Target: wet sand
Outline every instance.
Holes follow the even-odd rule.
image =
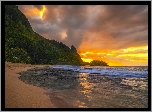
[[[45,65],[35,65],[25,64],[15,63],[5,62],[5,108],[57,108],[52,104],[51,103],[49,99],[49,96],[45,94],[46,90],[42,88],[35,86],[27,84],[23,82],[18,78],[19,76],[18,72],[25,71],[28,69],[36,67],[41,67]]]
[[[79,73],[67,70],[59,69],[50,69],[50,67],[44,67],[45,65],[37,65],[10,63],[6,62],[5,69],[5,85],[6,83],[5,90],[5,102],[6,108],[91,108],[131,108],[146,108],[148,107],[147,103],[148,99],[147,83],[148,83],[146,79],[132,79],[122,78],[124,79],[118,78],[113,79],[103,76],[97,74],[93,74]],[[49,88],[44,90],[42,87]],[[19,76],[18,73],[22,71]],[[35,68],[37,67],[41,67],[43,68]],[[28,72],[27,69],[31,69]],[[36,84],[38,86],[32,86]]]
[[[147,86],[148,86],[147,78],[121,78],[119,77],[115,78],[111,78],[104,75],[94,74],[81,73],[75,72],[71,70],[67,70],[47,67],[43,67],[41,68],[37,68],[31,69],[25,72],[20,73],[20,77],[19,78],[24,82],[42,87],[48,88],[46,92],[47,95],[49,95],[50,100],[55,107],[60,108],[147,108],[148,106],[148,90]]]

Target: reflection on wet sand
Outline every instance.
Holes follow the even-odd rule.
[[[149,100],[147,98],[148,94],[147,87],[148,83],[144,78],[132,79],[121,79],[123,80],[118,79],[114,79],[114,80],[107,78],[107,77],[95,74],[80,73],[79,75],[80,77],[78,83],[79,81],[79,87],[78,91],[81,93],[83,93],[84,99],[87,103],[87,106],[90,107],[100,107],[105,108],[110,107],[108,108],[119,107],[126,108],[126,107],[130,108],[135,107],[147,107],[147,103],[145,103]],[[136,90],[135,88],[136,86]],[[138,90],[140,91],[137,91]],[[120,103],[117,103],[118,102]]]
[[[82,92],[84,94],[84,96],[86,96],[88,98],[88,101],[91,101],[92,98],[89,94],[90,93],[92,92],[93,89],[93,85],[90,82],[89,83],[87,79],[88,78],[88,74],[85,73],[81,73],[82,76],[82,78],[81,77],[79,78],[80,81],[79,81],[80,82],[80,86],[82,86],[83,89],[79,90],[79,92]],[[81,82],[80,82],[81,81]]]
[[[41,85],[44,87],[48,87],[49,90],[47,94],[48,94],[52,103],[53,104],[58,108],[76,108],[74,107],[81,108],[147,108],[148,106],[148,78],[121,78],[117,77],[115,78],[111,78],[107,76],[99,74],[80,73],[71,71],[69,69],[68,71],[61,69],[54,69],[46,68],[45,71],[49,72],[44,74],[44,69],[36,70],[30,70],[26,73],[23,73],[21,78],[24,80],[31,82],[33,81],[36,85]],[[41,70],[43,74],[38,74]],[[29,74],[33,74],[34,75],[29,75]]]
[[[147,107],[147,101],[148,101],[147,97],[148,93],[147,94],[147,89],[143,90],[141,88],[137,88],[141,91],[136,91],[132,88],[128,88],[131,86],[129,84],[129,87],[120,84],[124,84],[126,81],[130,82],[130,80],[132,80],[133,85],[135,82],[133,79],[124,79],[121,81],[120,80],[116,82],[120,82],[122,83],[118,83],[118,84],[112,80],[107,78],[103,76],[99,76],[95,74],[91,75],[90,75],[86,73],[79,73],[78,76],[77,84],[73,88],[69,88],[61,90],[55,90],[55,97],[50,96],[50,99],[54,102],[55,100],[59,102],[54,105],[62,103],[62,105],[58,105],[58,107],[64,107],[71,108],[75,107],[82,108],[125,108],[144,107],[142,108]],[[144,83],[144,79],[140,79],[140,83],[138,78],[137,82],[144,85],[148,82],[146,82],[143,84]]]

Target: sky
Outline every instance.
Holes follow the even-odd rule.
[[[27,17],[34,31],[41,35],[45,38],[49,39],[53,39],[63,43],[70,47],[73,45],[75,46],[83,61],[88,62],[95,60],[101,60],[107,62],[111,66],[148,66],[148,5],[19,5],[18,7],[21,12]]]

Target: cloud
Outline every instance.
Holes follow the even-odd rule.
[[[106,36],[101,36],[99,37],[95,36],[94,39],[97,38],[101,38],[101,42],[100,46],[99,48],[103,49],[107,49],[108,47],[106,46],[110,45],[111,47],[111,49],[116,49],[127,48],[131,46],[136,46],[147,45],[148,41],[148,7],[146,6],[124,6],[119,6],[113,5],[115,6],[106,6],[98,7],[98,14],[93,18],[94,23],[90,28],[88,31],[91,35],[91,32],[99,34],[102,32],[103,33],[101,34]],[[111,39],[107,39],[110,35]],[[102,45],[103,44],[105,44],[105,47]],[[104,37],[104,39],[103,41],[102,37]],[[106,35],[108,34],[109,36]],[[95,43],[96,45],[96,40]],[[105,41],[105,43],[103,42],[104,41]]]
[[[106,52],[98,52],[94,51],[90,52],[80,53],[80,55],[82,58],[83,59],[87,59],[88,57],[92,60],[102,60],[106,62],[111,66],[116,65],[114,66],[118,65],[125,66],[131,66],[129,65],[134,66],[134,65],[137,66],[142,65],[147,66],[148,54],[148,46],[142,46],[140,47],[131,47],[126,49],[122,49]]]
[[[44,7],[41,5],[34,5],[34,7],[35,7],[39,10],[40,10]]]
[[[43,18],[41,19],[39,14],[43,7],[43,5],[28,5],[26,6],[22,5],[18,8],[26,15],[30,22],[34,31],[35,31],[46,38],[50,39],[54,39],[58,41],[61,41],[70,47],[73,44],[80,52],[82,51],[93,50],[106,51],[127,48],[133,46],[143,46],[148,44],[148,6],[144,5],[84,5],[45,5],[46,10],[43,13]]]

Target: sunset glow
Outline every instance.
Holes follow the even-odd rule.
[[[43,6],[43,7],[41,11],[40,12],[40,18],[43,19],[43,14],[46,9],[44,5]]]
[[[115,50],[107,52],[83,52],[79,53],[82,58],[83,61],[88,62],[92,61],[93,60],[102,60],[106,62],[111,66],[123,66],[127,65],[126,66],[131,63],[147,63],[148,61],[148,46],[143,46],[139,47],[131,47],[124,49]]]
[[[84,5],[86,6],[80,5],[28,5],[22,5],[18,7],[27,17],[34,31],[38,33],[48,39],[55,40],[61,42],[70,47],[73,45],[75,46],[81,58],[85,62],[90,62],[93,60],[100,60],[105,61],[108,65],[113,66],[148,66],[148,5]]]
[[[93,59],[84,58],[80,58],[85,62],[91,62],[92,60]]]

